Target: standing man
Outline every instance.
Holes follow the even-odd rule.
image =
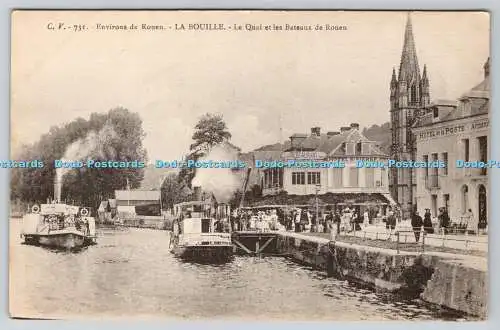
[[[392,208],[388,211],[388,215],[386,221],[386,228],[389,232],[389,236],[388,236],[387,240],[390,240],[395,229],[397,220],[396,221],[395,213],[392,209]]]
[[[331,209],[326,215],[325,219],[324,232],[325,233],[330,233],[333,229],[334,218]]]
[[[334,219],[334,223],[336,228],[332,228],[332,231],[336,230],[337,234],[340,234],[340,228],[342,219],[341,218],[340,214],[338,210],[336,210],[335,213]]]
[[[423,220],[421,216],[419,215],[418,211],[415,211],[414,215],[412,217],[411,222],[412,228],[414,232],[415,238],[417,243],[419,242],[421,229],[423,224]]]

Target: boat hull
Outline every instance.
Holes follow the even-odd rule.
[[[87,236],[74,233],[53,233],[49,234],[24,234],[24,240],[26,244],[43,246],[64,249],[72,249],[94,244],[94,239]]]
[[[207,245],[185,246],[179,245],[181,246],[174,247],[171,251],[175,256],[181,259],[207,263],[218,263],[231,261],[233,257],[233,245],[220,245],[216,246],[212,245]]]

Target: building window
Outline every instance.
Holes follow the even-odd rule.
[[[374,186],[374,182],[375,178],[374,175],[375,169],[373,168],[365,168],[365,181],[366,187],[371,188],[375,187]]]
[[[358,177],[359,169],[354,167],[350,167],[352,168],[349,168],[349,186],[352,187],[358,187]]]
[[[461,189],[461,193],[462,197],[461,200],[461,210],[462,214],[465,214],[469,208],[468,191],[468,187],[465,185],[463,185]]]
[[[320,184],[320,172],[309,172],[307,173],[308,183],[310,185],[315,185]]]
[[[343,155],[345,153],[346,149],[346,142],[343,142],[340,147],[340,151]]]
[[[303,172],[292,172],[292,184],[295,185],[304,185],[305,183],[305,173]]]
[[[427,179],[429,175],[429,166],[426,165],[424,168],[424,177]],[[423,160],[426,164],[427,163],[429,162],[429,158],[428,155],[423,155]]]
[[[355,154],[357,155],[361,155],[362,153],[362,143],[360,142],[359,141],[356,145],[356,149]]]
[[[469,139],[464,139],[462,140],[464,155],[464,161],[468,162],[469,160],[469,152],[470,154],[469,145]]]
[[[431,169],[431,175],[432,179],[430,179],[434,182],[436,182],[436,188],[437,186],[437,180],[439,172],[439,168],[438,167],[434,167],[432,168]],[[438,155],[437,153],[433,153],[432,155],[431,153],[431,161],[434,162],[438,162]]]
[[[443,195],[443,199],[444,207],[445,207],[447,211],[449,211],[450,201],[450,196],[449,194],[445,194]]]
[[[433,116],[434,118],[438,118],[439,116],[439,110],[436,106],[436,108],[433,108]]]
[[[431,209],[432,215],[433,217],[437,217],[437,195],[431,195]]]
[[[482,136],[477,138],[478,139],[479,149],[479,160],[483,162],[487,162],[488,155],[488,151],[487,136]],[[482,175],[486,175],[487,173],[487,168],[481,168],[480,170],[480,174]]]
[[[448,154],[449,153],[445,152],[443,153],[442,154],[442,159],[445,165],[445,167],[441,170],[443,171],[443,175],[448,175]]]
[[[417,90],[415,85],[413,85],[410,90],[410,103],[412,104],[416,104],[417,102]]]
[[[335,188],[339,188],[343,187],[343,168],[334,168],[332,169],[333,175],[333,187]]]

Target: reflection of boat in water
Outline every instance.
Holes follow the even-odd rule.
[[[26,214],[23,218],[23,228],[21,234],[26,244],[40,245],[59,248],[71,249],[93,244],[96,242],[95,229],[95,220],[90,214],[89,209],[58,203],[53,203],[32,206],[31,213]]]
[[[233,253],[233,247],[231,239],[231,234],[227,229],[227,232],[223,232],[223,216],[229,214],[229,212],[218,212],[212,201],[193,201],[178,204],[174,207],[177,218],[173,223],[173,229],[170,237],[171,252],[177,257],[184,259],[210,263],[211,262],[226,262],[232,259]]]

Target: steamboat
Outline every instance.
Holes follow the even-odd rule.
[[[201,187],[195,187],[195,200],[174,205],[174,219],[170,240],[171,252],[177,257],[181,259],[210,263],[222,263],[230,261],[233,256],[233,247],[231,237],[229,222],[230,209],[229,205],[222,204],[218,204],[213,196],[207,199],[201,198]]]
[[[23,228],[21,232],[21,236],[24,240],[25,244],[36,245],[65,249],[72,249],[94,244],[96,243],[95,219],[91,216],[89,208],[82,207],[53,202],[51,203],[35,205],[31,208],[31,212],[23,216]]]

